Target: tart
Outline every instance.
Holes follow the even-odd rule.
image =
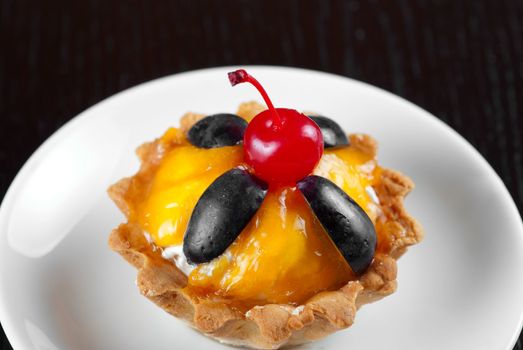
[[[410,246],[419,242],[423,235],[420,225],[404,210],[403,199],[415,186],[410,179],[396,171],[380,167],[376,162],[377,144],[372,137],[362,134],[345,134],[333,120],[311,113],[306,116],[293,110],[274,108],[258,82],[241,69],[230,76],[231,83],[252,82],[261,92],[269,109],[255,102],[241,104],[235,114],[204,115],[188,113],[182,117],[180,127],[168,129],[163,136],[138,148],[141,165],[136,175],[121,180],[109,188],[108,193],[128,220],[110,233],[109,246],[138,270],[137,284],[141,293],[163,309],[206,335],[225,343],[263,349],[272,349],[316,340],[352,325],[357,310],[363,305],[380,299],[396,291],[397,260]]]

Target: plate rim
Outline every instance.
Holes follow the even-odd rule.
[[[89,107],[70,119],[43,141],[29,157],[18,171],[9,186],[0,205],[0,237],[6,234],[3,229],[6,224],[14,200],[24,179],[30,174],[31,167],[43,156],[47,150],[52,148],[62,135],[66,135],[71,130],[92,117],[94,111],[140,91],[147,89],[151,86],[161,84],[176,79],[180,79],[222,71],[229,71],[240,68],[255,70],[282,71],[292,72],[297,74],[314,75],[321,78],[344,80],[351,83],[359,89],[369,90],[388,98],[398,104],[402,105],[416,114],[424,117],[433,127],[439,128],[446,132],[466,150],[484,168],[490,179],[497,183],[496,191],[503,197],[503,201],[507,203],[510,211],[510,216],[516,220],[521,234],[519,243],[523,246],[523,222],[513,198],[501,178],[494,169],[472,144],[449,125],[429,112],[402,97],[384,89],[356,79],[333,73],[317,70],[287,66],[267,65],[234,65],[230,66],[218,66],[187,71],[164,76],[143,82],[109,96]],[[13,316],[8,313],[6,307],[7,301],[3,287],[4,276],[0,275],[0,321],[10,345],[16,350],[23,349],[22,334],[14,325]],[[523,327],[523,307],[520,311],[518,323],[511,338],[507,344],[507,350],[511,350],[517,341]],[[0,261],[3,259],[0,251]]]

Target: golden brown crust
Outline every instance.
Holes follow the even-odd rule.
[[[252,101],[250,102],[242,103],[239,107],[236,113],[236,114],[245,119],[249,121],[255,117],[258,114],[268,108],[256,102]]]
[[[319,293],[297,308],[291,305],[275,304],[256,306],[244,313],[225,302],[201,298],[191,294],[186,290],[187,278],[171,261],[163,259],[160,251],[148,242],[140,227],[133,223],[122,224],[111,232],[108,245],[138,270],[137,284],[141,293],[166,311],[207,335],[226,343],[264,349],[274,349],[286,344],[299,344],[322,338],[336,331],[352,325],[357,309],[363,305],[383,298],[396,290],[397,259],[405,252],[408,246],[418,243],[423,235],[421,226],[406,211],[403,205],[403,199],[414,187],[413,182],[407,177],[393,170],[381,169],[374,189],[379,199],[382,215],[379,224],[387,233],[387,243],[378,245],[378,250],[371,266],[358,280],[349,282],[337,291],[327,291]],[[123,179],[108,189],[109,195],[128,218],[130,214],[129,200],[139,198],[140,194],[146,192],[149,180],[166,147],[158,140],[140,147],[137,152],[142,162],[141,168],[135,176]],[[350,136],[351,144],[369,155],[376,156],[377,142],[368,135],[355,134]],[[237,114],[249,120],[265,107],[251,102],[240,106]],[[181,120],[181,129],[185,132],[202,116],[188,112]]]

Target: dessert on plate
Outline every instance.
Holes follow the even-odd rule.
[[[422,239],[422,227],[404,210],[403,199],[415,186],[410,179],[396,171],[380,167],[376,161],[377,143],[372,137],[362,134],[346,134],[337,123],[326,117],[312,113],[302,114],[293,109],[275,108],[259,83],[243,69],[228,74],[232,85],[249,81],[259,90],[268,108],[254,102],[241,104],[236,114],[218,114],[207,116],[189,113],[182,117],[180,127],[167,130],[163,136],[138,148],[141,167],[134,176],[122,179],[107,191],[128,220],[112,231],[109,241],[110,247],[138,269],[137,285],[141,293],[165,310],[206,335],[225,343],[263,349],[274,349],[289,344],[298,344],[315,340],[352,325],[357,310],[363,305],[383,298],[396,290],[396,261],[408,248]]]

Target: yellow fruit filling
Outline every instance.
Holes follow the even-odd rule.
[[[259,304],[272,303],[301,303],[320,291],[336,289],[355,277],[299,191],[290,187],[271,187],[262,205],[247,226],[224,254],[210,262],[198,265],[188,276],[188,287],[194,292],[247,303]],[[151,237],[157,246],[166,247],[182,244],[185,231],[193,209],[201,195],[216,178],[232,168],[243,165],[243,150],[241,146],[234,146],[211,149],[199,149],[180,139],[180,133],[172,129],[161,139],[176,138],[177,145],[164,155],[155,173],[149,192],[143,201],[134,208],[133,217]],[[375,205],[370,194],[376,163],[374,159],[352,147],[326,149],[314,173],[330,179],[350,196],[375,220]]]
[[[243,158],[243,152],[240,146],[225,147],[212,149],[201,149],[187,143],[174,148],[164,156],[158,168],[153,180],[148,197],[140,205],[137,212],[137,220],[141,225],[152,237],[157,246],[164,247],[182,244],[184,233],[194,207],[200,197],[213,181],[223,173],[240,164]]]

